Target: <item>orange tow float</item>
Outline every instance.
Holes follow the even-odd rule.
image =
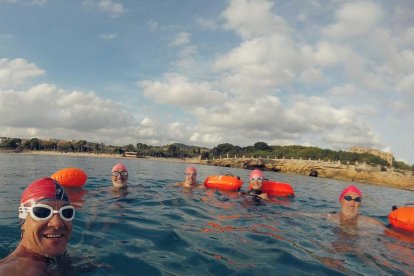
[[[263,181],[262,189],[262,193],[266,193],[270,195],[281,197],[294,197],[295,195],[294,190],[290,184],[281,182],[265,180],[266,181]],[[251,189],[251,185],[249,185],[249,189]]]
[[[63,187],[68,188],[80,188],[84,186],[86,182],[88,177],[86,173],[82,170],[78,168],[64,168],[54,173],[50,178],[54,179],[60,183]]]
[[[264,181],[263,183],[262,192],[270,195],[284,197],[294,197],[295,195],[294,191],[291,185],[287,183],[272,181]]]
[[[215,176],[209,176],[204,180],[204,184],[207,188],[223,190],[230,191],[236,191],[240,190],[241,186],[242,186],[243,182],[239,177],[237,177],[230,175],[217,175]]]
[[[393,226],[397,228],[410,231],[414,231],[414,205],[412,206],[405,206],[397,208],[398,207],[393,207],[393,209],[388,216],[389,223]]]

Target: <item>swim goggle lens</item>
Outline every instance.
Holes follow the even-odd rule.
[[[253,177],[249,179],[251,180],[249,181],[262,181],[263,179],[263,177]]]
[[[69,205],[61,207],[59,210],[54,210],[51,206],[43,204],[35,204],[34,206],[30,207],[19,207],[19,212],[23,214],[23,215],[29,213],[34,220],[38,221],[42,221],[47,220],[52,218],[54,214],[59,214],[62,219],[66,221],[71,221],[74,219],[75,213],[75,209],[74,207]]]
[[[343,198],[347,201],[352,201],[352,200],[356,202],[361,202],[361,197],[352,198],[351,196],[344,196]]]
[[[122,176],[128,176],[128,172],[126,171],[114,171],[113,173],[112,171],[112,176],[117,177],[121,175]]]

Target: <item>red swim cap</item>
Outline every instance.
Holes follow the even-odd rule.
[[[249,178],[250,179],[254,177],[264,177],[264,174],[262,173],[263,172],[257,169],[254,170],[250,173]]]
[[[64,189],[57,181],[53,179],[48,177],[44,177],[34,181],[23,191],[20,202],[21,204],[26,206],[28,203],[32,205],[41,200],[46,199],[61,200],[69,202],[68,197]]]
[[[197,173],[197,169],[195,167],[191,166],[190,166],[185,169],[185,173],[195,173],[196,174]]]
[[[362,193],[356,186],[352,185],[351,185],[347,187],[341,192],[341,193],[339,197],[339,201],[341,201],[342,197],[347,194],[347,193],[352,192],[356,193],[359,197],[362,197]]]
[[[124,171],[128,172],[128,171],[125,165],[121,163],[116,163],[118,164],[114,165],[114,167],[113,167],[111,172],[118,171]]]

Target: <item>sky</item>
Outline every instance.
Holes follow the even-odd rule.
[[[347,151],[354,146],[373,148],[393,153],[396,160],[414,165],[414,0],[377,1],[267,0],[124,0],[0,0],[0,137],[74,139],[120,146],[141,143],[156,145],[179,143],[212,148],[224,142],[246,147],[260,141],[272,145],[300,145]]]

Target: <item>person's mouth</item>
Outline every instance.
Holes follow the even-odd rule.
[[[60,239],[64,237],[65,235],[61,233],[50,233],[48,234],[44,234],[43,236],[48,239]]]

